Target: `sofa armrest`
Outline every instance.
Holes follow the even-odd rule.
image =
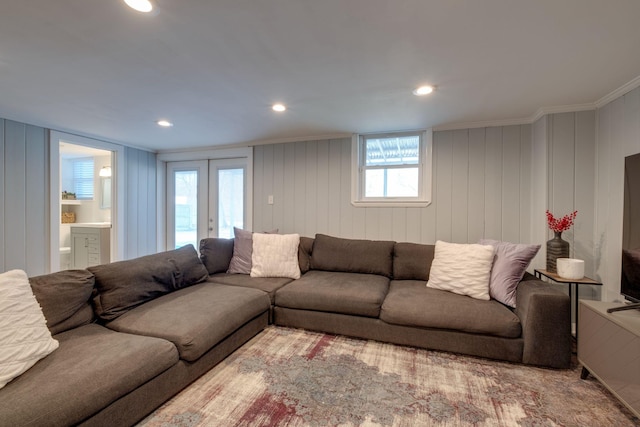
[[[555,286],[528,275],[518,285],[516,298],[517,304],[515,312],[520,319],[522,327],[522,335],[524,340],[523,363],[558,368],[569,368],[571,356],[571,306],[569,296],[562,292]]]

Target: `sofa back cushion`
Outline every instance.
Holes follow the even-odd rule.
[[[208,278],[208,272],[200,260],[195,249],[191,244],[178,249],[141,257],[135,259],[90,267],[89,270],[95,275],[96,287],[94,302],[96,314],[103,320],[108,321],[116,318],[139,305],[175,290],[201,282]]]
[[[200,241],[200,258],[203,264],[206,268],[209,274],[223,273],[228,270],[233,255],[234,247],[234,239],[212,238],[205,238]]]
[[[338,238],[317,233],[312,248],[310,268],[316,270],[362,273],[367,274],[374,274],[391,277],[393,272],[393,249],[396,242],[390,241],[379,241],[348,239]]]
[[[434,257],[435,245],[418,244],[414,243],[401,242],[395,244],[394,250],[393,273],[394,280],[419,280],[428,281],[432,262]]]
[[[311,255],[314,239],[307,237],[302,237],[301,235],[298,251],[298,260],[299,268],[302,275],[310,270]]]
[[[54,273],[33,277],[29,279],[33,292],[41,307],[50,331],[53,335],[93,322],[95,318],[91,304],[91,297],[94,286],[94,275],[86,270],[67,270]]]

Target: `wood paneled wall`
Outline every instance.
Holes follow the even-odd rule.
[[[47,132],[42,128],[0,118],[0,205],[0,272],[12,269],[23,269],[30,275],[44,274],[47,270],[49,262],[48,240],[49,230],[48,194],[49,182],[48,176],[49,166]]]
[[[571,256],[585,260],[585,273],[592,278],[595,273],[594,231],[595,205],[595,193],[594,189],[596,184],[595,167],[596,146],[595,142],[596,116],[595,110],[581,112],[553,114],[545,117],[547,121],[547,195],[547,208],[556,216],[562,216],[575,210],[579,211],[574,226],[563,234],[563,239],[570,243]],[[547,227],[546,231],[548,240],[553,237],[553,233]]]
[[[24,269],[30,277],[50,271],[49,234],[50,213],[49,208],[49,144],[48,131],[43,128],[0,118],[0,272],[12,269]],[[127,147],[125,157],[126,203],[125,212],[125,259],[156,252],[156,167],[155,154]]]
[[[595,225],[595,233],[596,271],[598,278],[604,283],[602,299],[608,301],[619,299],[621,268],[622,229],[624,180],[624,157],[640,152],[640,88],[636,88],[604,106],[597,111],[597,175]]]
[[[126,167],[125,183],[126,187],[125,208],[125,234],[126,238],[124,259],[129,259],[157,252],[157,227],[156,216],[157,206],[156,201],[157,197],[156,154],[132,148],[125,147]]]
[[[577,112],[552,114],[544,116],[533,125],[534,160],[533,181],[534,200],[532,214],[535,215],[532,225],[533,235],[543,247],[533,263],[534,267],[546,268],[546,240],[553,238],[553,232],[548,229],[544,213],[547,208],[557,217],[566,215],[575,210],[579,212],[573,227],[561,236],[570,243],[570,256],[585,260],[585,274],[590,277],[595,277],[596,257],[594,247],[595,194],[594,189],[596,181],[595,166],[596,146],[595,142],[596,114],[594,110]],[[579,292],[581,298],[600,299],[600,286],[580,286]]]
[[[254,230],[279,230],[286,233],[295,232],[307,236],[323,233],[342,237],[432,243],[439,239],[454,242],[476,242],[482,237],[528,243],[531,238],[531,125],[434,132],[433,140],[433,202],[427,207],[356,208],[351,205],[351,138],[256,146],[254,152]],[[274,196],[274,205],[267,204],[269,194]]]

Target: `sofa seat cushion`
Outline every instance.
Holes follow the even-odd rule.
[[[509,309],[503,305],[493,300],[488,301],[480,300],[446,291],[426,287],[424,281],[402,280],[398,281],[394,280],[390,284],[390,288],[381,310],[380,319],[391,324],[428,328],[445,329],[510,338],[517,338],[521,336],[521,324],[518,317]]]
[[[106,324],[107,327],[117,331],[162,338],[174,343],[178,350],[181,358],[190,362],[195,361],[206,352],[249,321],[270,309],[270,300],[265,292],[255,289],[205,282],[163,296],[148,302],[124,314],[113,321]]]
[[[261,290],[265,292],[269,295],[272,306],[275,301],[275,294],[277,290],[293,280],[289,278],[269,277],[264,278],[260,277],[253,277],[243,274],[217,273],[210,276],[208,280],[210,282],[233,286],[238,286],[252,288]]]
[[[276,292],[276,305],[281,307],[329,312],[372,317],[378,317],[381,305],[389,288],[389,279],[380,275],[321,271],[311,270],[300,278],[284,286]]]
[[[57,350],[0,390],[0,412],[3,416],[1,425],[75,425],[175,365],[179,360],[177,350],[173,344],[165,340],[115,332],[96,324],[88,324],[53,336],[61,343]]]

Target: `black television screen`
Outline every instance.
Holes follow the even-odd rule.
[[[621,292],[626,299],[636,303],[640,302],[640,153],[625,158],[624,191],[623,230],[622,263]]]

